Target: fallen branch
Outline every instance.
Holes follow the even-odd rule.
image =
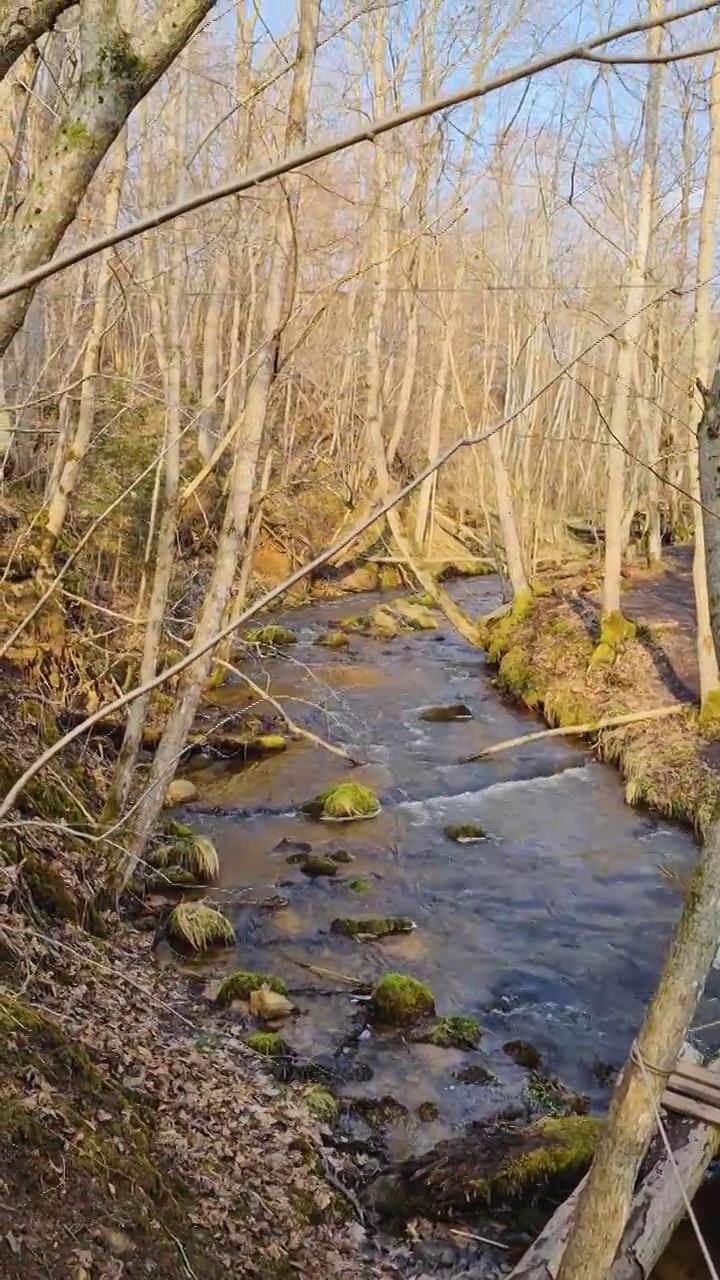
[[[627,1225],[614,1263],[606,1280],[634,1280],[649,1275],[687,1209],[682,1188],[691,1202],[720,1146],[720,1130],[709,1124],[682,1120],[671,1123],[670,1140],[675,1166],[664,1150],[636,1189]],[[560,1206],[543,1231],[510,1274],[507,1280],[555,1280],[573,1221],[574,1211],[585,1184],[584,1179],[571,1196]],[[701,1056],[687,1044],[678,1060],[696,1060]],[[720,1075],[720,1056],[708,1065],[708,1070]]]
[[[296,959],[295,957],[288,955],[284,957],[291,963],[312,973],[317,976],[334,980],[356,987],[364,985],[360,978],[345,974],[329,969]]]
[[[678,714],[686,709],[686,705],[677,703],[668,706],[620,715],[582,724],[557,727],[533,732],[492,744],[480,752],[460,757],[457,763],[462,764],[478,761],[513,748],[545,738],[573,735],[585,736],[605,729],[618,727],[644,721],[655,720]]]

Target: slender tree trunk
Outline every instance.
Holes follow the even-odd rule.
[[[621,614],[622,525],[625,499],[626,453],[630,429],[631,395],[637,348],[642,334],[644,319],[638,312],[642,305],[653,217],[662,81],[662,69],[659,64],[649,66],[648,87],[645,108],[644,154],[639,186],[636,238],[627,276],[626,313],[628,320],[618,338],[617,382],[610,421],[610,439],[608,443],[608,477],[605,522],[605,564],[603,594],[603,611],[605,615]],[[658,56],[662,43],[662,28],[658,27],[648,32],[647,43],[649,55]],[[650,16],[658,16],[663,12],[664,0],[649,0]]]
[[[71,499],[75,491],[85,457],[91,442],[95,417],[97,381],[108,314],[108,307],[112,275],[110,250],[101,255],[97,280],[92,322],[82,366],[82,384],[78,420],[74,435],[59,476],[56,488],[49,496],[41,553],[44,560],[50,562],[65,521]],[[108,232],[116,228],[119,214],[121,194],[127,166],[127,136],[124,129],[115,145],[108,171],[103,221]]]
[[[715,263],[717,247],[717,226],[720,213],[720,53],[715,53],[709,84],[709,131],[707,167],[699,222],[693,344],[693,365],[695,378],[706,388],[710,381],[714,328]],[[696,502],[693,571],[697,626],[697,647],[700,684],[701,704],[719,688],[718,664],[711,623],[706,566],[705,523],[699,503],[700,487],[697,434],[702,411],[702,398],[693,386],[690,413],[691,449],[689,458],[692,496]]]
[[[193,640],[196,645],[206,642],[219,628],[235,575],[238,553],[246,528],[272,386],[274,382],[282,330],[287,312],[288,290],[293,277],[294,221],[298,200],[298,186],[291,178],[284,189],[278,189],[277,220],[262,323],[263,341],[255,361],[243,417],[243,430],[238,438],[226,512],[212,577]],[[186,670],[178,688],[175,707],[156,752],[148,785],[137,814],[131,847],[111,876],[113,887],[124,884],[133,873],[160,808],[168,780],[172,777],[196,713],[213,659],[212,650]],[[306,136],[321,0],[299,0],[299,33],[284,143],[285,154],[303,143]]]

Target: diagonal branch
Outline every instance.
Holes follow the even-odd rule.
[[[53,29],[58,18],[77,3],[77,0],[11,0],[5,0],[0,17],[0,81],[4,78],[15,62],[26,49],[42,36]]]

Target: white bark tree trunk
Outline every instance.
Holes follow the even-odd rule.
[[[608,470],[605,521],[605,563],[603,593],[603,612],[607,615],[621,614],[622,527],[625,493],[626,453],[630,428],[631,394],[638,345],[643,331],[644,319],[638,312],[642,305],[653,218],[663,68],[658,64],[649,67],[645,115],[643,160],[639,184],[636,237],[627,275],[626,313],[628,320],[618,337],[619,347],[616,375],[617,380],[610,419],[610,437],[608,441]],[[654,57],[660,54],[663,36],[661,27],[648,32],[647,45],[649,54]],[[658,16],[663,12],[664,0],[649,0],[649,15]]]
[[[144,25],[139,36],[130,35],[121,24],[116,0],[81,0],[80,35],[82,69],[77,94],[56,128],[46,157],[31,181],[24,199],[4,226],[0,254],[0,278],[26,271],[51,258],[77,211],[92,176],[133,110],[173,61],[210,10],[214,0],[174,0],[158,9],[149,30]],[[0,356],[4,353],[23,322],[34,291],[30,289],[0,301]]]

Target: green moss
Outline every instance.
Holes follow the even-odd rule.
[[[355,939],[366,941],[378,940],[384,937],[410,933],[416,928],[414,922],[408,918],[400,917],[376,918],[366,918],[337,918],[332,921],[330,927],[331,932]]]
[[[86,126],[80,120],[67,120],[61,125],[60,132],[60,136],[68,150],[77,148],[79,149],[86,145],[90,138],[90,134]]]
[[[533,1071],[524,1088],[524,1097],[529,1108],[553,1116],[586,1115],[589,1109],[589,1098],[565,1086],[557,1077],[541,1071]]]
[[[592,723],[598,719],[598,715],[590,702],[585,696],[566,686],[560,686],[548,691],[543,701],[543,709],[546,720],[550,725],[559,727],[574,726],[586,723]]]
[[[476,1049],[484,1032],[483,1028],[478,1019],[470,1015],[450,1015],[441,1019],[428,1032],[424,1038],[429,1043],[441,1048],[454,1048],[463,1050]]]
[[[401,621],[416,631],[425,631],[436,630],[438,626],[437,618],[423,605],[404,600],[400,600],[393,603],[393,612],[400,617]]]
[[[347,882],[347,887],[353,892],[360,894],[368,892],[372,889],[372,881],[365,877],[355,877]]]
[[[619,612],[611,612],[602,615],[599,641],[593,653],[591,661],[591,666],[606,665],[615,661],[625,644],[635,638],[637,633],[637,628],[636,624],[628,620]]]
[[[286,983],[281,979],[262,972],[238,971],[229,975],[222,981],[215,997],[215,1002],[224,1008],[237,1000],[247,1001],[252,993],[264,986],[277,993],[287,997],[289,992]]]
[[[288,742],[284,736],[279,734],[263,734],[251,740],[250,746],[264,753],[273,754],[287,750]]]
[[[418,605],[428,609],[438,609],[438,604],[434,597],[428,592],[418,592],[407,597],[407,602],[414,605]]]
[[[360,818],[374,818],[380,811],[380,803],[374,792],[368,787],[355,783],[341,783],[330,787],[311,800],[301,806],[301,812],[309,817],[317,819],[348,820]]]
[[[279,625],[269,624],[256,626],[245,631],[243,637],[246,642],[271,647],[281,647],[297,643],[297,636],[295,632]]]
[[[145,887],[156,892],[160,892],[172,886],[180,888],[193,886],[197,884],[196,876],[186,868],[176,865],[159,868],[157,874],[149,876],[145,885],[137,885],[136,889],[141,895]]]
[[[246,1038],[245,1042],[248,1048],[263,1057],[279,1057],[285,1055],[287,1050],[283,1038],[277,1033],[257,1031],[249,1034]]]
[[[377,638],[393,639],[405,628],[403,622],[399,619],[386,606],[377,606],[371,610],[366,623],[368,633]]]
[[[349,644],[349,638],[345,633],[339,630],[330,630],[317,637],[315,643],[320,646],[335,650],[347,647]]]
[[[312,1085],[303,1091],[303,1100],[308,1109],[317,1120],[325,1124],[331,1124],[337,1117],[340,1109],[338,1100],[330,1090],[320,1085]]]
[[[77,898],[71,891],[59,871],[43,859],[33,854],[26,854],[21,864],[21,878],[23,887],[31,898],[37,910],[52,917],[76,923],[80,920],[80,905]]]
[[[216,948],[233,946],[235,942],[234,930],[230,921],[217,910],[200,903],[187,902],[178,904],[169,915],[165,928],[168,940],[176,946],[197,953],[202,953]]]
[[[514,1201],[523,1200],[531,1191],[534,1196],[541,1190],[570,1178],[579,1179],[591,1164],[602,1130],[602,1121],[595,1118],[574,1116],[563,1118],[545,1118],[535,1123],[528,1132],[535,1144],[530,1149],[503,1162],[487,1183],[485,1197],[490,1204],[497,1198]]]
[[[702,703],[698,718],[698,724],[703,731],[712,731],[716,732],[720,726],[720,688],[711,691],[706,696]]]
[[[394,1025],[410,1025],[426,1017],[433,1016],[435,1012],[434,998],[429,988],[417,979],[401,973],[390,973],[383,976],[375,986],[372,996],[372,1010],[379,1021]]]
[[[99,55],[99,65],[104,74],[102,80],[116,81],[121,80],[129,82],[135,85],[145,73],[146,65],[143,59],[134,52],[129,34],[121,29],[114,39],[101,47]]]
[[[467,824],[457,823],[459,824],[447,824],[443,829],[445,837],[457,843],[473,843],[482,841],[487,839],[487,835],[484,829],[478,824],[465,823]]]

